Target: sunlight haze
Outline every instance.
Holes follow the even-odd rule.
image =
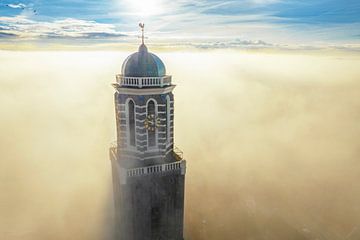
[[[186,184],[185,239],[260,239],[265,232],[269,239],[316,239],[342,239],[356,231],[360,218],[360,194],[358,186],[359,178],[360,108],[360,58],[357,54],[343,53],[251,52],[251,51],[228,50],[168,51],[156,53],[164,62],[175,83],[175,144],[184,151],[188,166]],[[0,51],[1,133],[0,187],[3,193],[0,197],[0,238],[8,240],[71,239],[75,240],[112,239],[113,209],[111,174],[108,148],[115,139],[114,90],[111,86],[125,59],[132,50],[120,52],[98,51],[93,52],[59,51],[28,52]]]

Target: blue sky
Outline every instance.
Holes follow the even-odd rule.
[[[140,21],[146,23],[147,35],[153,41],[165,41],[170,38],[174,42],[190,43],[195,42],[205,42],[214,44],[225,43],[240,44],[292,44],[305,45],[328,44],[358,44],[360,40],[360,0],[291,0],[240,0],[234,1],[200,0],[196,1],[184,0],[175,1],[169,0],[114,0],[106,1],[84,0],[0,0],[0,42],[51,41],[61,43],[78,40],[100,43],[136,41],[139,34],[138,25]]]

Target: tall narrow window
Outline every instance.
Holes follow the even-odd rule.
[[[166,142],[169,143],[170,141],[170,98],[168,95],[166,98]]]
[[[148,130],[148,146],[151,147],[155,146],[156,144],[156,130]],[[151,99],[148,103],[147,108],[147,115],[149,116],[153,115],[155,117],[152,119],[155,119],[156,115],[155,106],[155,102],[152,100]]]
[[[131,146],[135,146],[136,145],[135,134],[135,105],[133,101],[131,99],[128,103],[128,116],[129,138],[129,142]]]

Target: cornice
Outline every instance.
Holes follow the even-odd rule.
[[[148,95],[165,94],[171,92],[176,86],[177,85],[172,85],[167,87],[161,88],[130,88],[122,87],[117,83],[113,83],[112,85],[116,90],[117,92],[121,94],[136,95]]]

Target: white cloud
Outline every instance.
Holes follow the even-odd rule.
[[[113,37],[120,37],[125,35],[115,30],[115,26],[111,24],[106,24],[72,18],[52,21],[36,21],[29,19],[26,16],[21,15],[13,17],[0,17],[0,32],[6,34],[11,34],[23,39],[52,38],[87,38],[92,37],[97,38],[102,37],[106,38]]]
[[[253,3],[261,5],[265,5],[277,3],[282,1],[280,0],[250,0],[251,3]]]
[[[18,3],[20,4],[7,4],[6,6],[10,7],[11,8],[18,9],[22,9],[26,8],[26,5],[22,3]]]
[[[254,49],[261,48],[265,48],[278,47],[273,44],[269,43],[268,43],[262,40],[254,40],[238,39],[234,39],[236,40],[220,41],[205,41],[201,42],[197,41],[190,41],[186,43],[178,43],[175,45],[182,45],[180,44],[191,46],[196,48],[205,49],[223,49],[232,48],[230,49],[239,48]]]

